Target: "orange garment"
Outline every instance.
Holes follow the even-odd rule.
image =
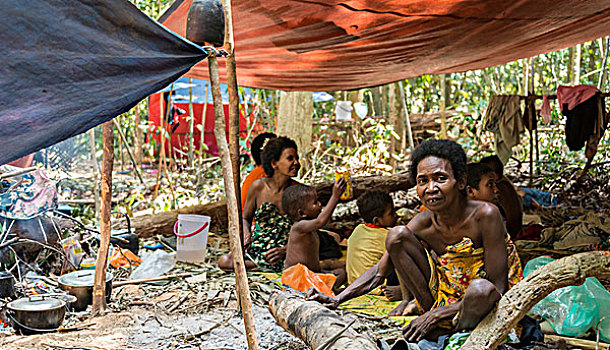
[[[241,190],[241,200],[242,210],[244,207],[246,202],[247,196],[249,189],[253,182],[259,179],[263,178],[267,176],[263,169],[262,164],[254,168],[246,177],[242,185]]]
[[[313,287],[320,292],[328,296],[334,297],[335,295],[332,290],[332,288],[336,280],[336,276],[332,274],[318,273],[312,271],[305,266],[299,263],[290,267],[283,271],[281,278],[281,282],[285,291],[287,286],[299,292],[307,292],[312,287]]]

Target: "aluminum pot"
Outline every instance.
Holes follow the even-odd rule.
[[[7,304],[7,315],[11,323],[14,328],[20,330],[24,333],[32,333],[51,332],[55,331],[62,325],[66,311],[66,303],[62,300],[42,295],[35,295],[18,299]]]
[[[92,297],[95,274],[95,270],[80,270],[63,275],[59,277],[58,282],[59,287],[77,298],[76,302],[72,303],[71,306],[75,311],[82,311],[86,310],[87,306],[92,304]],[[106,272],[106,301],[109,302],[111,298],[113,274],[110,272]]]

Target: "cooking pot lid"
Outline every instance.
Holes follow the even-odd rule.
[[[17,311],[43,311],[55,309],[59,307],[62,307],[66,304],[62,301],[51,297],[47,297],[40,295],[36,295],[34,296],[21,298],[11,302],[7,304],[7,308]]]
[[[66,286],[79,287],[83,286],[85,287],[94,286],[95,272],[94,270],[79,270],[81,271],[76,271],[60,276],[58,280],[59,283]],[[112,280],[113,276],[111,272],[106,272],[106,283]]]

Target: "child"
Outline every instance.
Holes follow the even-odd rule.
[[[492,155],[481,159],[480,162],[486,164],[492,168],[496,175],[496,185],[498,189],[498,206],[506,221],[506,228],[511,237],[515,237],[521,229],[523,218],[523,208],[521,199],[511,181],[505,176],[503,174],[504,167],[498,156]]]
[[[477,200],[489,202],[498,205],[499,203],[499,192],[496,183],[496,174],[490,166],[484,163],[471,163],[467,165],[467,180],[466,193],[469,200]]]
[[[282,197],[282,206],[286,214],[295,221],[290,230],[287,246],[286,259],[283,267],[288,268],[297,264],[302,264],[310,270],[314,272],[328,272],[338,276],[333,288],[335,290],[345,282],[345,268],[340,268],[330,271],[322,271],[319,258],[319,247],[320,241],[316,231],[327,224],[338,202],[341,195],[346,187],[345,179],[339,179],[334,185],[331,197],[323,211],[320,203],[317,198],[317,194],[314,188],[300,184],[294,185],[286,189]]]
[[[376,190],[370,190],[361,195],[357,201],[358,210],[360,215],[363,219],[364,223],[357,226],[349,237],[348,241],[346,265],[348,284],[350,284],[358,278],[364,272],[379,262],[386,250],[385,245],[386,237],[390,228],[395,225],[397,218],[392,199],[390,195],[384,192]],[[384,287],[384,291],[389,299],[393,301],[401,300],[402,298],[399,287],[389,288]],[[394,281],[393,285],[397,286],[397,281]]]

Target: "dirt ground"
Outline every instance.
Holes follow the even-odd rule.
[[[101,317],[93,318],[76,326],[85,328],[80,330],[67,332],[25,336],[12,334],[0,334],[0,348],[20,350],[57,349],[195,349],[247,349],[243,321],[232,307],[193,314],[168,314],[161,312],[155,313],[140,307],[127,312],[111,312]],[[276,324],[272,316],[266,308],[255,306],[254,311],[256,325],[261,349],[303,350],[307,348],[302,342],[286,332]],[[215,328],[198,337],[193,336],[210,328]]]

